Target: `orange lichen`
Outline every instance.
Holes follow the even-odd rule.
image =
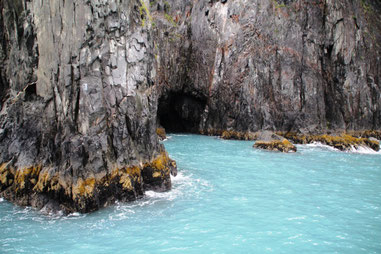
[[[16,191],[19,191],[24,189],[27,183],[26,181],[28,181],[33,185],[34,185],[32,180],[34,179],[34,183],[36,183],[35,179],[39,177],[38,176],[41,170],[41,166],[33,166],[29,167],[23,168],[17,170],[15,175],[15,179],[14,181],[16,185]]]
[[[164,128],[160,127],[156,129],[156,133],[159,137],[161,140],[167,139],[166,138],[166,132]]]
[[[118,170],[119,179],[119,183],[121,184],[124,189],[132,191],[134,189],[133,184],[133,182],[137,182],[140,183],[141,181],[141,168],[137,166],[131,166],[133,167],[129,167],[122,170]]]
[[[246,132],[232,131],[228,131],[226,130],[222,132],[221,137],[221,138],[225,139],[242,140],[254,140],[257,138],[257,134],[252,132]]]
[[[167,176],[174,164],[170,159],[167,153],[163,151],[151,161],[149,163],[125,167],[115,166],[113,170],[89,176],[85,178],[77,178],[74,183],[72,177],[62,175],[53,168],[43,168],[40,166],[34,166],[17,169],[10,168],[7,163],[0,164],[0,187],[7,187],[13,184],[12,188],[21,195],[23,192],[32,190],[36,193],[51,193],[64,191],[65,195],[69,198],[73,200],[78,208],[83,209],[88,199],[93,199],[96,194],[98,189],[101,190],[105,187],[113,185],[126,191],[141,191],[143,182],[142,171],[144,167],[152,167],[154,176]]]
[[[84,180],[82,179],[78,179],[77,183],[75,186],[74,185],[72,190],[73,196],[74,197],[79,197],[77,196],[87,197],[92,196],[96,181],[95,178],[91,177]]]
[[[166,169],[168,166],[169,158],[166,152],[162,152],[160,155],[155,158],[152,162],[145,166],[149,166],[155,169],[160,170],[166,170]]]
[[[0,183],[4,185],[9,185],[9,177],[10,171],[9,173],[8,164],[10,163],[2,163],[0,166]]]
[[[126,173],[130,175],[131,176],[136,177],[140,177],[141,175],[141,168],[137,166],[131,166],[133,167],[129,167],[126,169]]]
[[[39,174],[38,180],[33,189],[37,191],[43,191],[44,187],[47,185],[49,178],[50,177],[48,172],[46,171],[44,171]]]
[[[126,174],[122,174],[120,177],[119,183],[122,185],[123,189],[132,190],[133,190],[132,184],[131,180],[130,175]]]
[[[256,141],[253,147],[256,148],[274,151],[286,152],[296,152],[297,149],[296,148],[292,143],[285,139],[281,141],[280,140],[266,141]]]
[[[162,177],[162,176],[161,172],[154,172],[152,175],[153,178]]]
[[[352,148],[352,147],[365,146],[369,147],[377,152],[379,149],[379,144],[376,140],[371,140],[368,138],[362,138],[360,134],[356,137],[347,133],[343,133],[340,135],[330,135],[326,134],[320,135],[306,135],[294,133],[291,132],[287,133],[278,132],[277,134],[291,140],[296,143],[303,144],[315,142],[319,142],[326,145],[332,146],[340,150],[348,150]],[[370,134],[377,135],[377,132],[365,132],[365,135],[363,132],[363,136],[370,135]]]

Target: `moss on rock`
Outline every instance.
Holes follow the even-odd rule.
[[[377,132],[364,132],[361,135],[361,132],[357,132],[356,135],[351,135],[347,133],[343,133],[335,135],[321,134],[323,135],[308,135],[290,132],[286,133],[278,132],[278,134],[298,144],[306,144],[315,142],[319,142],[326,145],[331,146],[342,151],[347,151],[352,149],[352,147],[357,148],[361,146],[368,147],[378,152],[380,148],[379,146],[379,142],[370,138],[364,138],[360,136],[366,136],[370,137],[370,135],[376,135]]]
[[[273,151],[277,151],[286,153],[291,152],[295,152],[298,150],[297,149],[291,142],[284,138],[276,134],[269,131],[265,131],[257,134],[258,135],[258,139],[253,146],[255,148],[263,149]]]
[[[61,205],[56,209],[63,209],[67,212],[79,211],[80,212],[88,212],[96,210],[117,200],[124,201],[130,201],[135,200],[143,196],[144,191],[152,189],[159,191],[165,191],[171,189],[170,173],[176,174],[176,163],[170,159],[166,152],[162,152],[148,163],[124,167],[115,167],[108,174],[92,175],[85,177],[80,177],[74,182],[73,178],[66,179],[63,175],[59,175],[53,168],[43,168],[39,165],[17,169],[15,169],[7,163],[0,164],[0,189],[4,197],[21,205],[30,205],[31,203],[44,205],[51,200]]]
[[[166,138],[166,132],[164,128],[162,127],[158,127],[156,130],[156,134],[157,134],[160,140],[165,140]]]

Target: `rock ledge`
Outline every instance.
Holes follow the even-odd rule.
[[[273,151],[277,151],[286,153],[291,152],[296,152],[297,148],[290,142],[286,139],[278,135],[268,131],[265,131],[258,134],[258,139],[253,146],[255,148],[263,149]]]

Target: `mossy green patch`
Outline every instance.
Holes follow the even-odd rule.
[[[152,23],[153,18],[152,17],[148,8],[143,0],[140,0],[140,3],[141,5],[139,9],[139,12],[142,19],[142,26],[144,27],[146,23],[147,18],[150,23]]]

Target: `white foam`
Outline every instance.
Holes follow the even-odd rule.
[[[328,145],[323,144],[320,142],[314,142],[310,144],[302,145],[310,148],[321,148],[333,151],[340,151],[340,150]]]
[[[351,153],[366,154],[381,154],[381,150],[377,152],[370,148],[365,146],[361,146],[357,147],[351,146],[351,149],[348,151],[346,151]],[[314,143],[303,145],[304,146],[310,148],[321,148],[333,151],[340,151],[340,150],[330,146],[323,144],[319,142],[312,142]]]
[[[79,217],[82,215],[78,212],[76,212],[68,214],[68,217]]]
[[[164,140],[161,141],[163,142],[167,141],[173,138],[171,137],[173,136],[169,135],[167,136],[166,137]]]
[[[4,199],[0,197],[0,202],[3,202],[4,200]]]
[[[306,218],[306,216],[299,216],[295,217],[287,218],[288,221],[299,220],[305,220]]]
[[[131,202],[126,203],[122,203],[116,202],[115,212],[110,215],[108,219],[115,221],[127,219],[140,210],[140,209],[153,206],[156,204],[164,204],[169,205],[177,199],[180,199],[188,195],[196,196],[205,191],[209,191],[213,188],[207,181],[193,178],[193,175],[185,171],[179,171],[176,177],[171,176],[172,186],[172,190],[164,192],[146,191],[144,198]]]
[[[351,150],[349,152],[353,153],[364,154],[381,154],[381,151],[379,151],[377,152],[372,149],[368,147],[362,146],[357,147],[357,148],[353,146],[351,146]]]
[[[147,198],[154,199],[164,199],[170,201],[174,200],[176,197],[177,196],[176,193],[173,192],[175,191],[163,192],[147,191],[145,194]]]
[[[192,181],[192,180],[191,176],[187,175],[186,175],[182,172],[178,172],[177,176],[175,176],[175,177],[171,175],[171,179],[172,183],[180,184],[183,183],[188,183]]]
[[[191,176],[183,174],[182,172],[178,172],[177,176],[175,177],[171,175],[172,188],[170,191],[164,192],[147,191],[145,194],[146,198],[148,198],[150,202],[148,203],[155,203],[158,201],[163,200],[172,201],[186,193],[186,189],[191,189],[195,182],[197,182],[197,179],[192,179]]]

